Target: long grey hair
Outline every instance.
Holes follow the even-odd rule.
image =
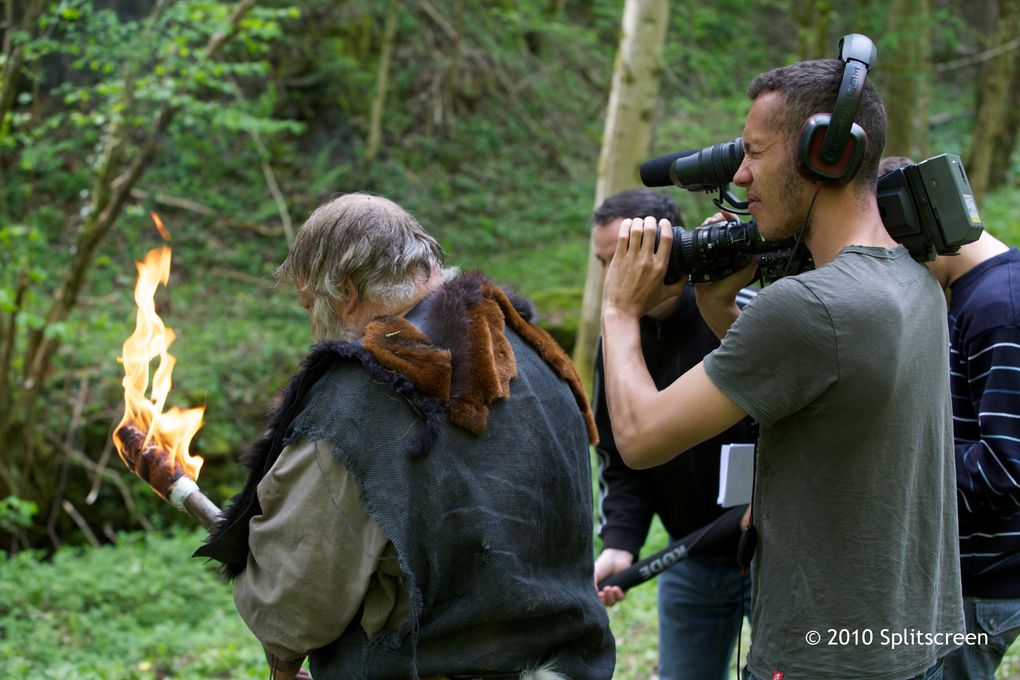
[[[313,211],[299,231],[286,259],[276,272],[277,280],[292,280],[300,290],[311,290],[315,295],[310,313],[317,340],[332,338],[350,339],[349,329],[344,329],[334,311],[334,304],[346,302],[345,284],[349,279],[357,290],[359,300],[384,309],[391,309],[411,301],[418,285],[442,267],[443,253],[439,244],[410,213],[388,199],[365,193],[349,193],[335,198]]]

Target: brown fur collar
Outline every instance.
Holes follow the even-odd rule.
[[[366,326],[362,345],[384,366],[407,377],[418,389],[443,403],[449,421],[477,435],[486,430],[490,405],[496,400],[510,396],[510,380],[516,375],[516,360],[504,329],[508,325],[535,350],[557,375],[567,381],[583,414],[591,443],[597,442],[596,430],[586,394],[572,362],[546,331],[526,320],[504,291],[494,285],[482,273],[473,272],[460,275],[433,293],[406,317],[378,317]]]

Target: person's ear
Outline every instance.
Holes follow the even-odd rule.
[[[360,302],[360,298],[358,292],[357,287],[351,279],[347,278],[344,284],[344,289],[345,299],[343,304],[343,308],[346,315],[350,315]]]

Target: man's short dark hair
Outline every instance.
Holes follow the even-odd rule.
[[[778,121],[781,130],[789,141],[792,158],[796,158],[798,142],[803,125],[808,118],[816,113],[832,113],[835,106],[843,76],[844,63],[837,59],[798,62],[771,70],[756,77],[748,87],[748,96],[752,101],[768,91],[782,94],[786,102]],[[880,96],[870,79],[866,79],[857,112],[854,121],[864,129],[867,136],[867,148],[860,168],[852,181],[857,187],[874,189],[877,185],[878,166],[885,143],[887,120],[885,109]]]
[[[674,201],[668,196],[663,193],[651,191],[646,189],[631,189],[616,194],[605,199],[601,205],[593,213],[593,223],[598,226],[607,224],[617,219],[624,219],[643,218],[649,216],[659,219],[668,219],[673,226],[683,226],[683,218]]]
[[[904,156],[888,156],[881,159],[878,169],[878,175],[881,176],[889,172],[914,164],[914,162],[911,158]]]

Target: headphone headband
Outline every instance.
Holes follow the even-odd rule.
[[[875,62],[877,57],[877,51],[875,46],[869,38],[861,34],[849,34],[840,39],[838,48],[840,53],[839,58],[845,63],[853,60],[862,63],[866,69],[870,69]]]
[[[802,130],[799,148],[801,171],[811,179],[831,183],[845,183],[853,177],[863,159],[867,140],[864,130],[854,122],[859,106],[868,72],[876,60],[877,52],[872,40],[861,34],[847,34],[839,41],[839,58],[844,64],[842,80],[832,114],[815,114],[806,121]]]
[[[840,58],[845,64],[843,76],[836,104],[822,144],[821,157],[824,162],[831,165],[836,163],[842,155],[858,108],[868,72],[877,55],[876,48],[869,38],[861,34],[848,34],[841,39],[839,45]]]

